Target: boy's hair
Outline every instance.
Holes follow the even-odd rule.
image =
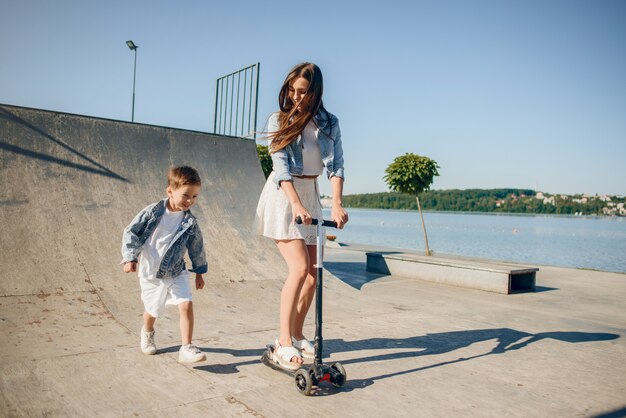
[[[178,188],[185,185],[201,185],[201,181],[200,177],[198,173],[194,168],[187,166],[171,166],[168,172],[168,186],[174,189]]]

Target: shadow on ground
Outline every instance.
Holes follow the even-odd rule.
[[[387,274],[374,273],[366,271],[366,263],[362,262],[330,262],[324,261],[324,268],[336,277],[345,283],[358,290],[359,290],[367,283],[383,277],[390,276]]]
[[[574,344],[613,340],[619,338],[618,334],[555,331],[534,334],[507,328],[497,328],[436,333],[406,338],[373,338],[351,341],[340,339],[324,340],[324,357],[339,353],[357,352],[361,353],[374,350],[390,350],[397,349],[402,351],[349,358],[341,361],[344,366],[361,363],[376,362],[448,353],[483,341],[496,340],[496,346],[489,351],[470,357],[462,357],[457,359],[372,377],[365,379],[349,379],[342,391],[359,389],[372,385],[375,381],[438,367],[467,361],[482,357],[518,350],[546,339],[551,339]],[[220,374],[238,373],[241,366],[260,364],[260,358],[264,349],[246,349],[240,350],[224,348],[202,348],[210,357],[210,353],[230,354],[234,357],[257,357],[246,361],[223,364],[196,366],[195,369]]]
[[[5,109],[0,109],[0,117],[13,123],[17,126],[27,130],[31,132],[41,139],[53,142],[83,160],[90,164],[81,164],[32,150],[26,149],[0,140],[0,149],[13,153],[24,155],[28,157],[88,172],[110,177],[125,182],[130,181],[114,172],[86,155],[78,151],[63,141],[53,136],[44,129],[28,121]]]
[[[592,416],[591,418],[622,418],[626,417],[626,406],[622,408],[621,408],[597,415]]]
[[[482,341],[497,340],[497,344],[492,350],[478,355],[439,363],[359,380],[352,380],[348,381],[348,387],[355,389],[371,385],[377,380],[383,379],[474,359],[491,355],[502,354],[506,352],[521,349],[529,345],[545,339],[552,339],[569,343],[597,342],[617,339],[620,335],[605,333],[568,332],[561,331],[532,334],[507,328],[459,331],[431,334],[401,339],[375,338],[355,341],[331,340],[326,341],[327,351],[330,354],[334,353],[380,349],[402,348],[403,352],[381,354],[349,359],[341,362],[345,365],[367,362],[381,361],[447,353]],[[407,348],[415,351],[406,351]]]

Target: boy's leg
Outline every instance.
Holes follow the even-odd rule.
[[[141,332],[141,340],[140,347],[143,353],[147,355],[152,355],[156,354],[157,350],[154,338],[155,333],[154,326],[156,318],[146,311],[144,311],[143,318],[144,323]]]
[[[151,332],[154,330],[154,326],[156,319],[155,317],[151,315],[146,311],[144,311],[143,317],[144,325],[143,327],[145,331]]]
[[[143,326],[141,330],[141,342],[140,346],[143,353],[149,355],[155,354],[157,350],[154,338],[154,325],[159,312],[164,304],[167,289],[163,280],[158,279],[140,278],[141,297],[144,304],[143,322]]]
[[[155,333],[154,328],[154,324],[157,319],[147,312],[145,310],[143,316],[144,324],[141,331],[141,342],[140,346],[143,353],[149,355],[157,354],[156,353],[157,350],[154,338]]]
[[[180,326],[182,345],[191,344],[194,324],[193,305],[191,301],[185,301],[187,302],[182,302],[178,305],[180,316]]]
[[[180,317],[180,325],[182,345],[179,351],[179,362],[190,363],[206,360],[206,355],[197,348],[191,344],[192,339],[194,322],[193,307],[191,299],[191,289],[189,283],[189,274],[184,272],[174,279],[168,293],[167,304],[173,304],[178,306]]]
[[[140,347],[143,353],[147,355],[152,355],[156,354],[157,350],[154,338],[155,332],[154,330],[150,331],[146,331],[143,327],[140,332],[141,334]]]

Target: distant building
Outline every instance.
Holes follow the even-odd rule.
[[[332,197],[326,196],[321,196],[320,199],[321,204],[323,208],[331,208],[332,206]]]

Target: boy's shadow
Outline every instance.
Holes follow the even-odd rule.
[[[207,360],[210,361],[212,353],[225,354],[229,354],[234,357],[253,357],[255,358],[247,361],[230,363],[231,364],[212,364],[193,367],[195,369],[217,374],[231,374],[238,373],[239,371],[238,367],[243,366],[256,364],[260,362],[259,360],[266,348],[244,349],[238,350],[234,349],[205,347],[197,346],[201,351],[207,354]],[[181,345],[177,345],[157,350],[157,354],[178,352]]]
[[[469,357],[461,357],[457,359],[363,379],[350,379],[348,369],[348,381],[343,390],[351,390],[366,387],[379,380],[447,365],[521,349],[531,344],[546,339],[552,339],[569,343],[578,343],[613,340],[619,338],[618,334],[557,331],[533,334],[508,328],[497,328],[436,333],[406,338],[373,338],[351,341],[340,339],[324,340],[324,359],[333,354],[372,350],[402,350],[395,352],[350,358],[340,361],[345,366],[352,364],[391,360],[448,353],[483,341],[496,340],[496,346],[489,351]],[[210,353],[229,354],[234,357],[254,357],[245,361],[222,364],[202,365],[193,368],[217,374],[229,374],[238,373],[241,366],[260,364],[260,358],[266,348],[244,349],[214,348],[200,347],[207,354],[210,362]],[[178,350],[178,346],[174,346],[158,352],[172,352]]]

